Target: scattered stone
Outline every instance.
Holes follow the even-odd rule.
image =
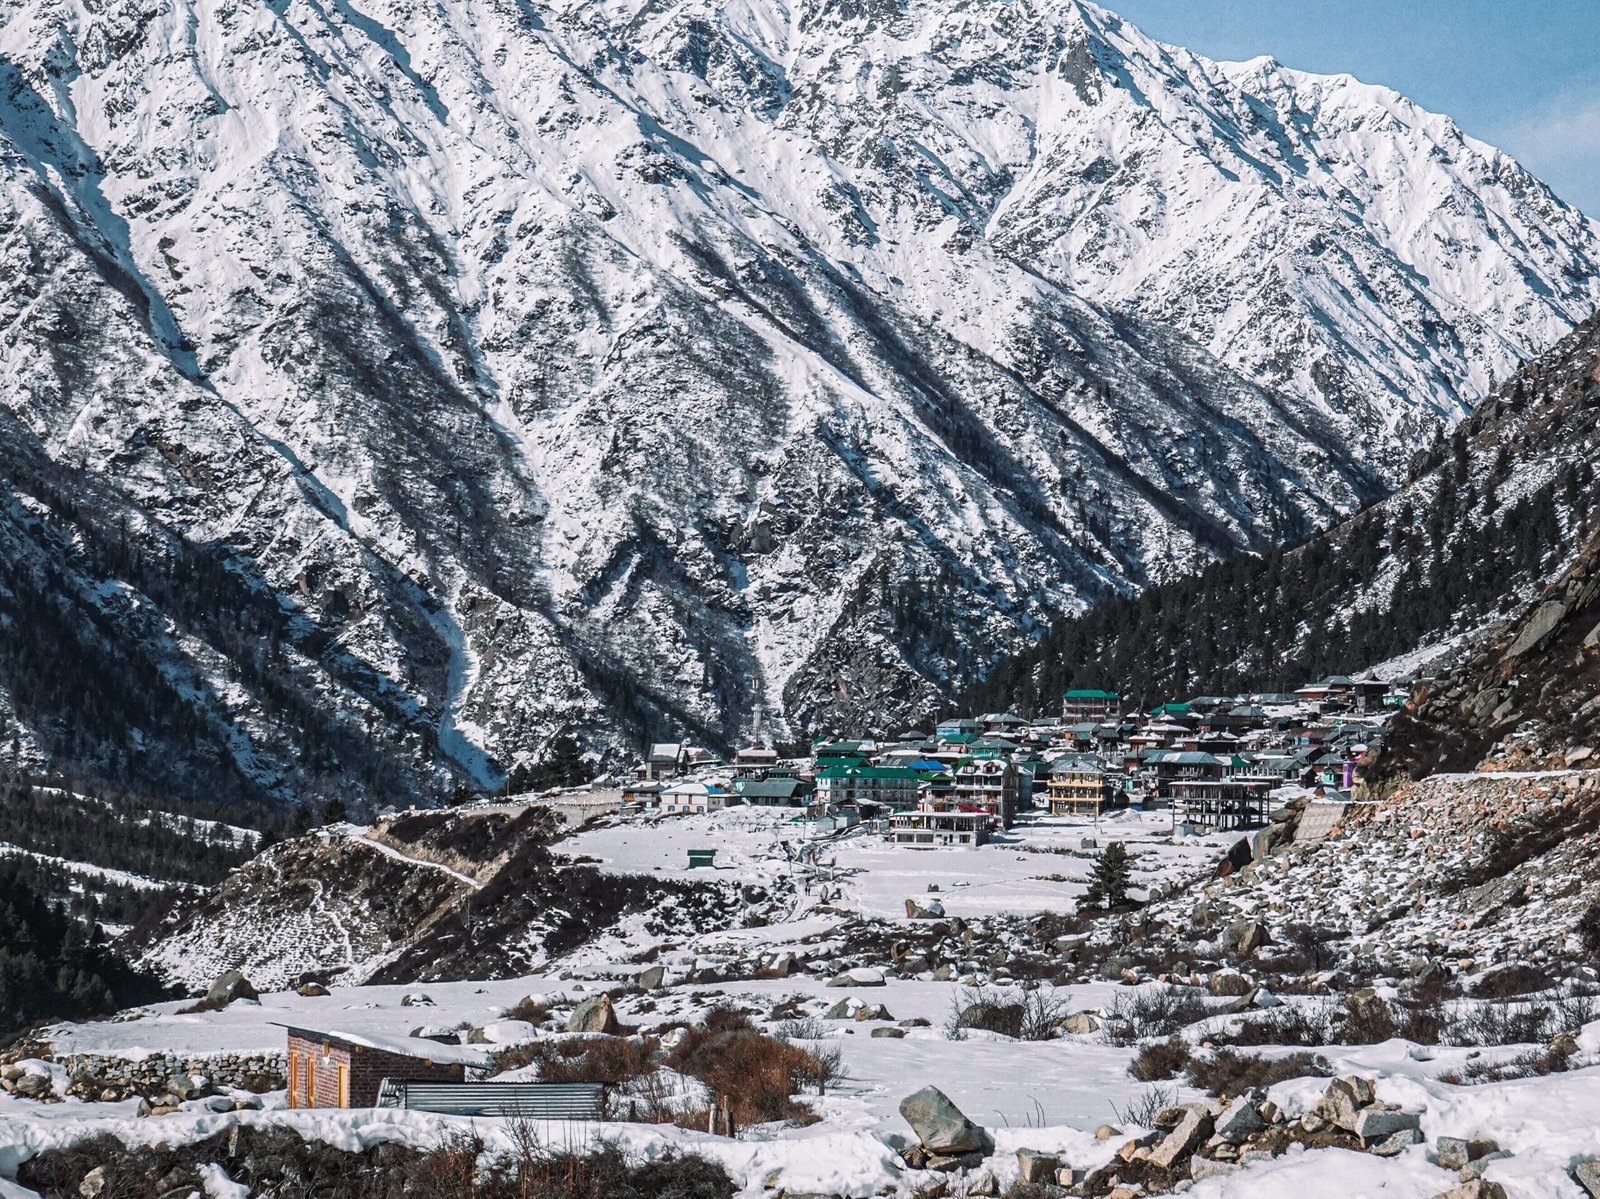
[[[87,1173],[79,1183],[78,1192],[84,1199],[96,1199],[105,1191],[107,1184],[106,1172],[104,1167],[96,1167]]]
[[[1406,1129],[1394,1133],[1370,1146],[1368,1151],[1378,1157],[1392,1157],[1397,1156],[1411,1146],[1423,1143],[1424,1137],[1419,1129]]]
[[[1238,1163],[1210,1159],[1197,1156],[1190,1161],[1190,1178],[1196,1182],[1233,1173],[1242,1168]]]
[[[1001,1188],[998,1180],[992,1172],[986,1171],[969,1184],[966,1190],[966,1194],[974,1199],[997,1199],[1001,1194]]]
[[[943,918],[946,914],[942,903],[936,900],[931,900],[921,904],[915,899],[907,898],[905,902],[905,910],[907,918],[918,920],[931,920]]]
[[[1461,1171],[1462,1181],[1472,1181],[1480,1178],[1493,1161],[1508,1159],[1513,1155],[1505,1150],[1497,1150],[1474,1160],[1468,1163]]]
[[[1214,1122],[1214,1135],[1235,1146],[1241,1144],[1255,1133],[1264,1130],[1267,1126],[1256,1105],[1247,1099],[1240,1098],[1216,1116]]]
[[[1591,1159],[1578,1162],[1572,1167],[1571,1174],[1573,1179],[1591,1199],[1600,1199],[1600,1160]]]
[[[1487,1139],[1470,1139],[1450,1137],[1439,1137],[1436,1143],[1436,1160],[1443,1169],[1459,1171],[1478,1158],[1497,1151],[1499,1147],[1495,1141]]]
[[[1359,1111],[1352,1130],[1366,1146],[1384,1140],[1397,1133],[1420,1130],[1420,1117],[1415,1113],[1374,1108],[1367,1108]]]
[[[1184,1118],[1162,1141],[1149,1149],[1148,1160],[1159,1169],[1169,1170],[1181,1159],[1193,1153],[1196,1147],[1212,1134],[1213,1122],[1210,1112],[1204,1105],[1194,1104],[1186,1106]]]
[[[831,987],[879,987],[887,985],[884,973],[878,969],[866,967],[857,967],[836,975],[828,981],[827,985]]]
[[[1019,1168],[1019,1180],[1025,1184],[1045,1184],[1054,1182],[1061,1168],[1060,1156],[1029,1149],[1019,1149],[1016,1154]]]
[[[1497,1183],[1481,1180],[1474,1180],[1434,1196],[1434,1199],[1508,1199],[1505,1189]]]

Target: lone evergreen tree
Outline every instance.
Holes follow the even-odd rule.
[[[1131,871],[1131,860],[1122,842],[1115,842],[1108,845],[1097,860],[1084,899],[1084,906],[1097,908],[1114,909],[1126,904]]]

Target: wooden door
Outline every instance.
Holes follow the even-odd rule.
[[[350,1108],[349,1069],[349,1064],[341,1064],[338,1068],[338,1107],[343,1108]]]
[[[300,1059],[297,1053],[290,1051],[288,1055],[288,1105],[291,1109],[299,1106],[299,1065]]]

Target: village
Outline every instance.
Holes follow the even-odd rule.
[[[814,744],[809,758],[781,758],[774,748],[742,748],[729,759],[682,743],[654,743],[620,797],[624,810],[698,814],[738,805],[796,809],[795,823],[811,836],[828,836],[861,826],[903,847],[982,846],[992,835],[1036,814],[1097,818],[1122,809],[1169,812],[1173,833],[1227,832],[1264,826],[1275,808],[1302,794],[1329,803],[1349,802],[1359,761],[1380,743],[1388,719],[1409,694],[1409,681],[1335,675],[1284,693],[1194,697],[1141,710],[1114,691],[1077,689],[1064,693],[1058,714],[1029,720],[1007,711],[943,719],[930,732],[913,729],[893,738],[827,739]]]

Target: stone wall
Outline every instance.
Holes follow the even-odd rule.
[[[114,1101],[138,1097],[157,1102],[166,1096],[184,1100],[214,1095],[221,1087],[260,1093],[282,1089],[287,1085],[285,1053],[274,1051],[264,1051],[256,1053],[224,1053],[205,1055],[156,1054],[140,1059],[100,1054],[67,1054],[53,1060],[66,1069],[72,1081],[69,1093],[93,1100]]]

